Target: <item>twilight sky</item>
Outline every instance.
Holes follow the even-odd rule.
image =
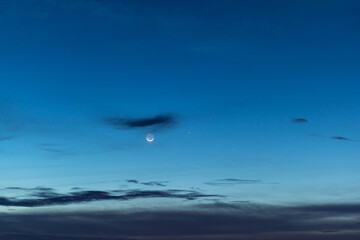
[[[0,0],[0,238],[5,240],[18,239],[30,240],[53,239],[83,240],[108,239],[126,240],[179,239],[203,240],[232,239],[356,239],[360,233],[360,2],[348,0],[287,0],[232,0],[221,1],[209,0],[146,0]],[[154,142],[146,141],[147,134],[153,134]]]

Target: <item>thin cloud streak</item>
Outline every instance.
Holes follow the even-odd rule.
[[[3,136],[5,137],[0,137],[0,142],[4,141],[8,141],[14,138],[10,136]]]
[[[315,137],[327,138],[329,139],[342,141],[355,142],[360,142],[360,140],[351,139],[346,137],[340,136],[331,136],[331,137],[319,134],[311,133],[313,134],[309,134],[310,136]]]
[[[346,141],[359,142],[359,140],[350,139],[345,137],[339,136],[334,136],[330,138],[337,140]]]
[[[42,189],[34,188],[36,189],[24,189],[30,191],[34,191],[29,195],[33,197],[19,199],[12,197],[0,197],[0,206],[17,207],[35,207],[59,205],[64,205],[90,202],[106,200],[126,201],[143,198],[162,198],[192,200],[210,197],[221,197],[220,195],[212,194],[203,194],[197,191],[177,190],[172,189],[159,191],[149,190],[124,190],[102,191],[76,191],[64,194],[56,193],[53,189],[47,188]],[[22,188],[15,188],[18,190],[25,190]],[[120,195],[116,195],[113,193],[120,193]]]
[[[304,123],[308,123],[308,120],[304,118],[292,118],[291,121],[293,123],[303,124]]]
[[[176,120],[174,115],[170,114],[164,114],[160,115],[157,115],[153,117],[143,118],[121,118],[117,117],[105,118],[104,117],[103,122],[118,129],[137,129],[150,128],[154,131],[157,131],[167,127],[173,126],[175,124]]]
[[[126,181],[129,183],[138,184],[139,184],[147,186],[158,186],[163,187],[167,186],[164,181],[157,181],[141,182],[139,181],[134,179],[130,179]]]
[[[262,181],[261,180],[257,180],[241,179],[230,178],[226,179],[220,179],[213,181],[205,183],[205,184],[215,186],[228,186],[242,184],[255,184],[262,183]]]

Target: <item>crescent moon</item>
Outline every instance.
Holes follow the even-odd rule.
[[[146,135],[146,140],[149,142],[153,142],[154,140],[154,135],[150,133]]]

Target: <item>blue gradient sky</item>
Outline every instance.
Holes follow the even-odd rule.
[[[359,200],[360,194],[360,94],[359,1],[118,1],[1,1],[0,20],[0,180],[1,196],[18,196],[16,191],[7,189],[11,187],[32,188],[40,186],[53,188],[65,193],[75,187],[91,190],[103,190],[141,187],[125,181],[133,178],[141,182],[162,181],[170,189],[194,189],[207,194],[220,194],[227,197],[222,201],[248,201],[267,204],[322,203],[351,203]],[[155,132],[155,141],[150,144],[144,139],[149,129],[118,129],[104,122],[106,118],[150,118],[162,114],[174,116],[175,124]],[[259,180],[250,184],[234,183],[216,184],[220,179]],[[292,118],[305,118],[307,123],[294,123]],[[145,189],[164,189],[164,186],[141,186]],[[146,205],[157,204],[158,199],[153,199]],[[140,200],[132,205],[143,207]],[[8,206],[1,206],[2,211],[10,210]]]

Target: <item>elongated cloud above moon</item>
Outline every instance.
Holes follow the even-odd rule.
[[[169,127],[175,124],[176,120],[175,121],[175,116],[171,114],[160,114],[162,115],[157,115],[152,117],[142,118],[130,118],[112,117],[103,119],[103,121],[107,124],[112,126],[118,129],[138,129],[149,128],[153,130],[153,131],[157,131],[164,128]]]

